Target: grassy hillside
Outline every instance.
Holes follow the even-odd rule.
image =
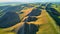
[[[0,34],[17,34],[17,33],[22,33],[20,32],[22,30],[23,33],[24,33],[24,30],[22,30],[24,28],[24,23],[25,25],[27,24],[27,26],[25,26],[26,29],[25,31],[26,31],[26,33],[30,34],[30,33],[32,34],[33,33],[33,34],[60,34],[60,8],[59,8],[60,6],[58,6],[58,4],[48,3],[49,4],[45,3],[43,4],[43,3],[39,3],[38,5],[37,3],[35,4],[35,3],[31,3],[31,4],[20,4],[20,5],[16,5],[16,6],[10,6],[9,4],[8,6],[0,6]],[[34,29],[38,30],[37,32],[34,32],[35,31]],[[9,26],[7,27],[7,25]],[[26,20],[29,19],[29,20]],[[18,14],[16,15],[16,14]],[[35,19],[37,19],[35,20]],[[27,23],[25,24],[25,23]],[[2,24],[4,24],[2,25]],[[56,5],[57,5],[57,6]],[[12,24],[12,25],[11,25]],[[28,28],[29,28],[29,29]],[[36,28],[37,28],[37,29]],[[31,33],[32,32],[32,33]]]

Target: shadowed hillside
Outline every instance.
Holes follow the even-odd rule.
[[[20,19],[17,13],[13,12],[7,12],[5,15],[0,18],[0,28],[5,28],[10,27],[20,22]]]
[[[58,13],[57,10],[53,8],[49,8],[47,7],[46,9],[47,11],[50,15],[56,22],[56,24],[60,26],[60,19],[57,17],[60,16],[60,15],[59,11]]]

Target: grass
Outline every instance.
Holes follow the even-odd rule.
[[[59,32],[60,32],[59,30],[58,32],[58,28],[56,24],[55,23],[55,22],[51,16],[50,18],[50,15],[45,11],[47,10],[42,10],[42,11],[41,15],[38,16],[40,16],[37,21],[36,21],[33,23],[40,24],[40,26],[39,31],[35,34],[60,34]],[[15,32],[7,31],[0,30],[0,34],[17,34]],[[27,10],[22,11],[25,13],[23,15],[25,16],[27,12],[24,11],[31,11],[33,9],[31,8]],[[2,29],[1,27],[0,29]]]
[[[57,17],[60,18],[60,16]]]
[[[59,13],[60,13],[60,8],[55,8]]]
[[[55,23],[55,22],[51,16],[50,16],[46,10],[42,10],[41,15],[38,16],[41,16],[37,18],[39,19],[33,23],[38,24],[40,25],[39,31],[35,34],[60,34],[59,28]],[[19,14],[19,15],[21,19],[27,15],[29,13],[30,13],[33,8],[28,8],[30,9],[27,8],[21,11],[25,13],[21,14]],[[3,31],[1,27],[0,30],[0,34],[16,34],[16,32],[7,31]],[[59,12],[60,12],[59,8],[54,8]],[[60,17],[60,16],[58,17],[59,19]],[[26,11],[26,9],[27,9],[27,10]],[[22,17],[22,15],[23,15],[23,16]]]
[[[46,16],[44,17],[46,17],[45,21],[47,18],[47,22],[49,23],[43,22],[47,24],[42,24],[42,26],[40,26],[39,31],[38,30],[37,34],[60,34],[59,31],[60,33],[60,31],[57,30],[59,30],[56,24],[55,23],[55,22],[51,16],[50,18],[50,15],[45,11],[46,12],[43,11]],[[40,21],[40,20],[39,19],[39,21]]]
[[[55,5],[56,6],[51,6],[58,11],[60,14],[60,6],[55,7],[57,6]]]

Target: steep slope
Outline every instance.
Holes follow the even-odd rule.
[[[45,11],[47,10],[42,10],[41,16],[40,17],[38,21],[36,22],[39,23],[41,22],[42,23],[40,27],[38,32],[36,33],[39,34],[59,34],[59,30],[57,29],[60,29],[56,26],[55,22],[51,16],[50,18],[50,15]]]

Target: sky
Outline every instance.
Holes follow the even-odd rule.
[[[60,0],[0,0],[0,2],[60,2]]]

